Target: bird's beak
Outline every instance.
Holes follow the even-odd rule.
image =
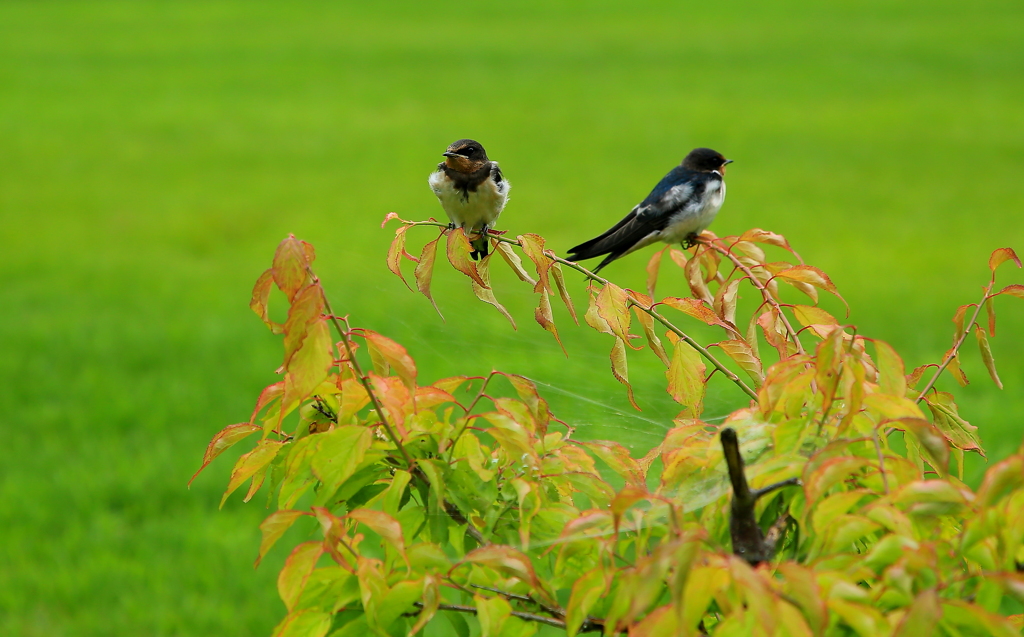
[[[723,164],[723,166],[726,165],[730,164],[734,162],[734,160],[730,159],[726,159]]]
[[[453,157],[462,156],[457,153],[449,151],[445,151],[442,155],[446,157]]]

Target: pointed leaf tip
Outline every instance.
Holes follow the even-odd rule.
[[[1013,249],[1007,247],[1005,248],[1000,248],[993,251],[989,260],[989,266],[991,271],[994,275],[997,268],[1003,263],[1011,259],[1019,269],[1023,266],[1021,261]]]
[[[480,277],[476,266],[470,258],[470,253],[474,251],[462,227],[449,231],[446,247],[446,254],[449,261],[454,268],[469,277],[481,287],[489,288],[489,285]]]

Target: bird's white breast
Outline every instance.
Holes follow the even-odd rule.
[[[493,179],[487,178],[474,189],[465,193],[455,186],[441,169],[430,175],[428,182],[450,220],[458,226],[471,230],[480,231],[484,225],[493,226],[507,202],[510,183],[505,179],[498,185]]]
[[[681,242],[691,234],[700,233],[711,224],[724,201],[726,188],[723,180],[712,180],[707,183],[701,197],[693,200],[690,204],[675,214],[666,227],[661,231],[659,239],[667,243]],[[667,195],[672,195],[672,191],[679,189],[687,189],[686,196],[692,191],[688,185],[682,185],[671,189]],[[685,199],[681,193],[674,195],[681,200]]]

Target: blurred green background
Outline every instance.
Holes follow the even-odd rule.
[[[1024,6],[1018,0],[970,3],[928,0],[827,3],[778,0],[746,3],[498,3],[2,2],[0,9],[0,402],[4,455],[0,463],[0,635],[267,635],[284,613],[274,585],[284,546],[253,572],[263,503],[217,505],[233,458],[225,456],[185,490],[210,437],[224,425],[245,420],[261,387],[274,381],[282,346],[247,309],[250,287],[289,231],[317,245],[317,267],[338,311],[407,345],[426,379],[500,369],[535,377],[558,415],[590,437],[614,437],[643,452],[658,440],[676,411],[665,393],[661,366],[647,351],[630,355],[631,373],[643,412],[632,411],[607,368],[608,337],[572,325],[563,309],[555,309],[569,359],[532,320],[533,295],[504,272],[496,272],[496,292],[520,322],[515,333],[493,309],[474,300],[464,277],[439,266],[433,290],[447,321],[385,270],[384,256],[394,229],[378,227],[389,210],[415,220],[443,214],[425,181],[447,143],[463,136],[480,139],[514,185],[501,228],[542,234],[559,253],[614,223],[694,146],[711,146],[731,157],[728,201],[712,229],[725,235],[760,226],[785,234],[807,262],[827,271],[851,305],[860,333],[894,342],[911,366],[938,360],[950,343],[954,308],[979,298],[991,249],[1008,245],[1024,251]],[[974,383],[958,393],[961,410],[978,427],[993,460],[1020,445],[1024,407],[1024,303],[1001,298],[999,332],[993,343],[1006,391],[992,387],[970,342],[964,365]],[[713,420],[744,404],[737,390],[713,381],[705,415]],[[647,250],[605,270],[618,283],[642,289]],[[413,252],[435,235],[431,229],[409,232]],[[660,292],[683,294],[679,277],[666,276]],[[1020,272],[1004,265],[1003,283],[1024,281]],[[971,462],[969,478],[977,482],[984,464]],[[582,281],[569,277],[582,304]]]

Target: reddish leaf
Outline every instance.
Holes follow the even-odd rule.
[[[414,361],[403,346],[384,336],[370,330],[362,330],[362,336],[366,339],[368,350],[382,358],[397,374],[411,391],[415,389],[416,385],[417,369]]]
[[[284,365],[287,369],[291,359],[302,346],[308,334],[309,326],[319,319],[323,312],[324,306],[322,290],[318,285],[308,285],[295,295],[289,308],[287,320],[284,325],[284,344],[285,350]]]
[[[449,231],[446,246],[446,254],[449,261],[455,269],[469,277],[480,286],[487,288],[488,286],[480,276],[474,263],[470,258],[470,254],[473,250],[463,228],[456,228]]]
[[[250,423],[238,423],[240,424],[229,425],[215,435],[208,445],[204,455],[202,464],[189,481],[187,486],[190,486],[199,473],[209,465],[215,458],[241,440],[262,428]]]
[[[405,250],[406,232],[410,226],[403,225],[396,230],[395,236],[389,248],[387,255],[387,264],[389,269],[402,280],[405,285],[411,289],[401,270],[401,260],[403,255],[408,256]]]
[[[772,308],[763,313],[757,320],[757,324],[761,327],[764,335],[769,344],[777,350],[781,359],[785,359],[789,353],[789,345],[785,328],[780,319],[776,310]]]
[[[700,260],[696,258],[689,260],[685,265],[684,271],[693,297],[705,301],[709,304],[713,302],[713,298],[705,282],[703,274],[700,267]]]
[[[740,367],[755,383],[755,388],[760,387],[764,381],[764,376],[762,363],[747,342],[743,340],[730,340],[711,344],[722,349],[731,359],[737,363]]]
[[[985,307],[987,315],[989,332],[989,336],[995,336],[996,330],[996,319],[993,300],[990,296],[985,302]]]
[[[510,244],[500,241],[495,245],[495,251],[501,255],[519,279],[532,285],[536,285],[537,282],[533,279],[525,269],[519,256],[515,253]]]
[[[260,525],[262,536],[258,556],[253,567],[258,567],[262,559],[270,549],[280,538],[294,523],[300,517],[310,515],[307,512],[295,510],[278,510],[265,519]]]
[[[405,438],[406,433],[404,426],[404,421],[411,396],[408,387],[397,377],[383,378],[375,374],[370,374],[370,378],[374,391],[383,405],[390,419],[398,430],[399,437]]]
[[[970,383],[960,366],[959,355],[959,351],[954,347],[946,352],[945,357],[949,359],[949,362],[947,368],[954,378],[962,387],[966,387]]]
[[[292,234],[278,245],[273,261],[273,277],[276,284],[286,295],[289,301],[293,301],[297,292],[304,287],[307,277],[308,262],[306,249],[301,241],[297,240]]]
[[[759,228],[755,228],[747,231],[737,239],[740,241],[745,241],[768,244],[780,247],[790,252],[799,258],[799,256],[792,249],[783,235],[768,231]]]
[[[775,274],[775,278],[781,278],[787,282],[800,282],[808,284],[831,293],[841,300],[847,307],[847,311],[849,311],[849,307],[827,275],[819,269],[812,266],[804,265],[797,265],[782,271]]]
[[[490,286],[489,267],[492,255],[488,255],[479,261],[476,266],[478,275],[485,282],[486,287],[480,285],[475,281],[472,282],[472,288],[477,298],[493,306],[504,316],[510,321],[513,329],[517,329],[514,319],[502,304],[498,302]]]
[[[961,305],[956,311],[952,320],[955,326],[955,333],[953,339],[955,345],[965,333],[965,325],[964,323],[966,311],[976,306],[973,304]]]
[[[534,288],[535,293],[544,290],[550,292],[550,285],[548,277],[548,270],[552,262],[544,253],[544,247],[545,241],[543,237],[535,234],[525,234],[517,237],[521,247],[526,255],[532,260],[536,267],[538,275],[538,280]]]
[[[634,349],[641,349],[633,346],[629,343],[629,336],[630,316],[627,293],[621,288],[609,282],[603,286],[596,299],[597,313],[608,325],[614,335],[625,344]]]
[[[612,373],[615,378],[626,387],[628,398],[633,407],[640,411],[640,409],[635,400],[632,388],[628,379],[628,368],[624,344],[621,338],[616,337],[610,356]]]
[[[996,370],[994,360],[984,329],[980,326],[976,326],[975,334],[977,339],[982,359],[993,381],[1000,390],[1004,388]]]
[[[274,281],[274,270],[272,268],[263,272],[254,286],[249,306],[272,331],[275,334],[280,334],[283,327],[279,324],[270,320],[268,310],[269,295]]]
[[[991,296],[996,296],[1006,294],[1019,298],[1024,299],[1024,285],[1020,284],[1014,284],[1007,286]]]
[[[681,312],[687,315],[697,319],[708,325],[723,327],[733,334],[739,336],[734,327],[721,319],[705,302],[695,298],[682,298],[668,297],[659,302]]]
[[[571,316],[575,324],[579,326],[577,315],[564,280],[561,264],[553,261],[549,270],[553,275],[554,280],[560,296],[563,302]]]
[[[540,292],[540,302],[535,311],[535,319],[543,328],[551,333],[556,339],[562,349],[563,353],[568,356],[567,352],[559,337],[554,321],[548,289],[542,289]]]
[[[402,223],[406,224],[411,223],[403,219],[395,212],[388,212],[381,224],[382,230],[390,220],[395,219],[399,220]]]
[[[655,295],[655,290],[662,258],[665,252],[670,246],[667,245],[663,248],[653,253],[646,267],[647,278],[646,285],[648,295],[653,298]]]
[[[300,596],[311,573],[315,567],[317,561],[324,552],[323,543],[318,541],[310,541],[297,545],[288,558],[278,577],[278,592],[289,611],[293,609]]]
[[[430,286],[433,273],[437,247],[440,237],[438,237],[425,245],[422,251],[417,265],[414,271],[414,276],[418,290],[428,298],[440,316],[444,318],[432,296],[430,290]]]
[[[627,483],[640,487],[645,487],[646,479],[643,470],[637,461],[631,457],[627,449],[617,442],[607,441],[589,441],[580,443],[604,462],[616,473],[625,479]]]
[[[713,303],[714,312],[726,323],[732,328],[735,326],[736,314],[736,309],[740,279],[736,279],[720,286]]]
[[[1012,249],[1007,247],[1008,248],[1000,248],[993,251],[989,260],[989,267],[994,277],[996,269],[1003,263],[1011,259],[1016,264],[1018,268],[1022,268],[1022,263],[1016,254]]]
[[[266,439],[261,441],[256,448],[240,457],[233,468],[227,489],[223,495],[220,505],[222,507],[227,498],[244,482],[270,463],[284,446],[283,442]]]
[[[666,372],[666,377],[668,381],[667,391],[674,400],[686,407],[686,417],[698,419],[703,410],[703,401],[706,389],[704,378],[706,367],[698,352],[681,338],[675,341],[674,352],[670,367]]]

